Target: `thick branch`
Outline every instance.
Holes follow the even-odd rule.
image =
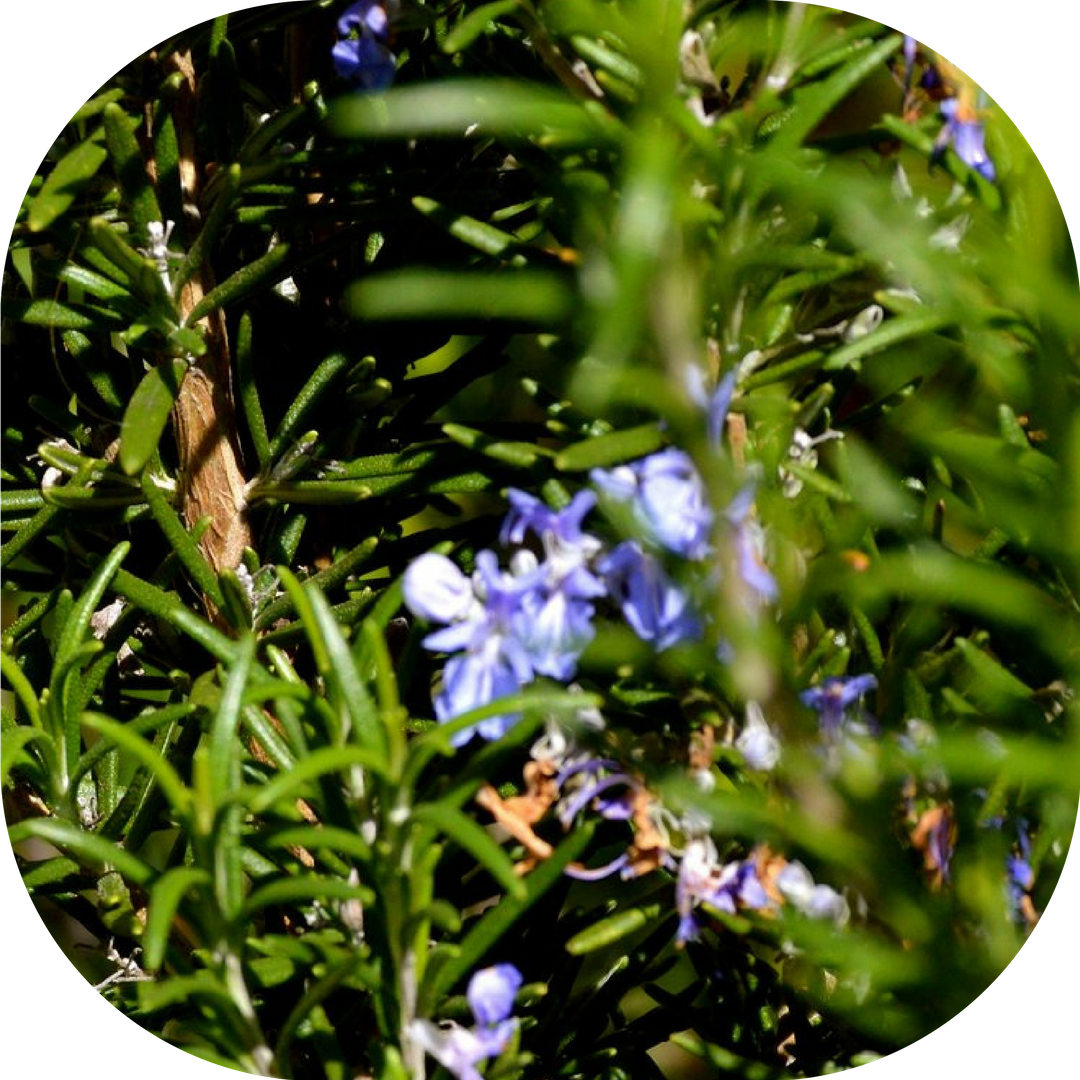
[[[173,412],[180,467],[179,477],[183,516],[189,527],[207,515],[211,522],[199,544],[215,572],[235,568],[251,539],[231,377],[230,355],[223,313],[218,309],[199,323],[207,339],[208,350],[189,370]],[[185,209],[185,231],[190,245],[192,232],[199,219],[198,200],[201,173],[197,153],[195,118],[196,82],[189,52],[174,54],[170,62],[185,76],[176,101],[175,111]],[[181,290],[179,308],[184,318],[214,285],[212,267],[205,261]]]

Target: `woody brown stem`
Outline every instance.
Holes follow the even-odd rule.
[[[229,346],[223,313],[219,308],[196,324],[203,330],[208,349],[189,369],[172,413],[179,457],[179,486],[183,518],[189,527],[207,515],[211,521],[200,541],[201,550],[216,573],[237,567],[244,548],[252,542],[232,386]],[[201,171],[197,151],[195,119],[196,79],[189,52],[173,54],[170,64],[185,77],[176,98],[175,113],[185,210],[185,231],[190,233],[199,216],[198,208]],[[205,260],[183,286],[178,299],[180,314],[184,319],[214,286],[213,270]]]

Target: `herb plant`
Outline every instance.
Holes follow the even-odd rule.
[[[604,1080],[707,1075],[763,1080],[840,1071],[909,1044],[962,1010],[1006,967],[1043,910],[1066,858],[1080,786],[1077,714],[1080,458],[1077,273],[1063,220],[1044,173],[1009,120],[946,59],[885,26],[826,8],[751,0],[497,0],[491,3],[324,0],[249,8],[181,33],[126,66],[70,119],[32,179],[12,236],[4,277],[2,775],[5,811],[24,883],[45,916],[96,943],[70,959],[127,1017],[192,1054],[257,1076]]]

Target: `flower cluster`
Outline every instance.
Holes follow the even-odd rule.
[[[540,676],[570,683],[595,632],[597,614],[620,614],[632,631],[658,651],[705,637],[709,607],[698,594],[716,588],[722,544],[756,609],[777,600],[779,589],[764,560],[764,534],[753,513],[755,485],[747,482],[724,509],[717,511],[692,457],[679,447],[668,447],[632,462],[590,472],[590,484],[558,510],[522,490],[512,489],[498,540],[510,554],[504,569],[494,551],[480,550],[470,577],[444,555],[430,553],[417,558],[404,573],[404,599],[412,614],[441,626],[422,639],[426,649],[448,654],[434,704],[437,720],[447,722],[517,692]],[[752,913],[772,919],[785,910],[843,927],[851,916],[847,899],[830,885],[816,883],[808,867],[764,847],[718,849],[708,817],[692,808],[676,815],[649,789],[637,770],[622,763],[611,739],[600,752],[578,742],[580,729],[593,728],[592,743],[602,742],[603,720],[596,714],[568,730],[553,720],[532,748],[522,794],[504,798],[490,785],[483,786],[476,800],[526,850],[516,869],[526,874],[552,855],[553,847],[535,829],[550,820],[569,833],[587,817],[627,826],[625,848],[599,865],[570,862],[565,874],[586,883],[617,875],[625,880],[662,869],[674,878],[675,940],[680,947],[700,936],[702,913]],[[863,698],[879,686],[875,674],[829,675],[800,693],[801,703],[817,713],[825,776],[834,776],[843,757],[872,752],[868,737],[880,735],[877,721],[863,706]],[[948,882],[957,826],[945,784],[920,789],[912,778],[904,794],[909,836],[933,888]],[[479,1053],[503,1042],[504,1015],[486,1027],[474,1006],[478,1029],[423,1034],[425,1048],[452,1069],[472,1068]],[[748,773],[768,773],[780,763],[782,744],[757,701],[749,701],[739,734],[728,736]],[[735,386],[731,374],[710,394],[701,378],[688,380],[689,397],[702,409],[711,447],[717,452]],[[1008,863],[1009,894],[1014,911],[1030,909],[1031,873],[1025,848]],[[460,747],[476,733],[488,740],[502,737],[519,717],[508,710],[456,731],[451,742]],[[704,792],[717,781],[712,752],[716,729],[709,727],[706,750],[691,755],[691,775]],[[632,536],[608,546],[589,521],[597,508]]]
[[[426,1019],[414,1019],[407,1031],[412,1040],[441,1064],[458,1080],[482,1080],[477,1065],[501,1054],[506,1048],[517,1029],[518,1021],[512,1015],[515,996],[523,982],[522,975],[514,965],[504,963],[482,969],[474,973],[469,982],[466,997],[475,1022],[469,1029],[451,1021],[440,1027]]]
[[[446,627],[425,637],[424,647],[452,654],[445,664],[442,689],[434,701],[437,720],[444,722],[515,692],[541,674],[562,680],[573,678],[579,656],[593,636],[594,600],[605,594],[606,588],[589,564],[602,547],[599,540],[581,530],[582,520],[596,502],[592,492],[582,491],[558,513],[525,492],[510,491],[512,508],[501,531],[504,542],[522,543],[527,532],[536,533],[544,550],[543,561],[524,546],[513,554],[510,572],[500,570],[496,555],[487,549],[478,553],[473,577],[467,578],[447,557],[429,552],[411,563],[404,577],[404,599],[414,614]],[[481,721],[475,730],[486,739],[500,738],[519,717],[506,713]],[[456,734],[454,745],[469,741],[473,728]]]
[[[573,734],[551,719],[545,733],[531,748],[529,763],[525,766],[526,794],[504,799],[490,786],[483,788],[477,800],[530,854],[517,868],[524,873],[552,854],[552,848],[532,828],[551,813],[567,832],[589,812],[607,821],[627,822],[633,834],[624,851],[603,865],[591,867],[571,862],[563,872],[578,881],[596,881],[617,874],[625,881],[663,868],[675,877],[674,903],[678,918],[675,940],[679,947],[699,936],[698,907],[731,914],[747,910],[774,918],[785,905],[809,918],[831,918],[839,927],[848,921],[848,902],[830,886],[816,884],[806,867],[758,845],[746,857],[722,861],[711,834],[709,817],[693,810],[675,815],[637,777],[613,759],[597,756],[579,745]],[[708,789],[710,775],[703,764],[692,772],[701,787]],[[586,723],[595,732],[603,729],[599,717]]]
[[[467,578],[446,556],[428,553],[410,564],[404,578],[404,601],[414,614],[445,627],[424,638],[425,648],[450,654],[434,704],[437,719],[442,723],[514,693],[540,675],[563,681],[574,677],[581,654],[595,635],[593,620],[600,600],[610,601],[640,638],[659,650],[702,637],[705,621],[689,590],[669,573],[670,560],[680,560],[704,582],[714,573],[714,531],[722,525],[737,556],[738,573],[757,602],[775,601],[779,590],[763,559],[764,533],[752,518],[754,486],[746,486],[719,516],[709,504],[703,481],[688,453],[672,446],[625,465],[590,472],[595,490],[580,490],[561,511],[523,491],[509,489],[510,510],[499,533],[502,545],[513,548],[508,570],[500,569],[496,554],[488,549],[477,553],[473,575]],[[615,518],[632,521],[638,535],[608,548],[582,526],[599,499]],[[701,396],[711,440],[716,448],[735,382],[729,375],[711,396]],[[464,745],[476,730],[486,740],[501,737],[517,719],[516,713],[490,717],[455,735],[454,745]]]
[[[679,917],[676,939],[680,945],[699,937],[699,922],[693,911],[699,906],[734,915],[741,910],[756,911],[767,917],[775,917],[784,905],[808,918],[830,920],[839,927],[847,923],[850,911],[846,899],[830,886],[816,883],[809,871],[801,862],[788,860],[760,844],[744,858],[722,862],[714,842],[705,832],[691,834],[681,854],[676,883],[676,907]]]

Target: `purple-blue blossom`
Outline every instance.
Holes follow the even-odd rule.
[[[763,528],[751,515],[755,490],[754,484],[748,484],[735,497],[726,509],[724,515],[732,529],[733,541],[737,558],[739,576],[757,600],[766,603],[775,601],[780,596],[777,584],[764,560],[765,536]]]
[[[527,532],[533,532],[541,541],[544,558],[537,568],[537,587],[523,596],[521,610],[516,623],[520,639],[536,672],[562,681],[573,677],[579,656],[594,635],[592,620],[595,613],[594,600],[605,594],[605,586],[591,568],[591,562],[602,547],[597,538],[582,531],[582,521],[595,505],[595,494],[587,490],[579,492],[564,510],[556,511],[532,496],[515,488],[508,491],[511,507],[500,534],[502,543],[522,543]],[[532,554],[520,551],[515,558],[521,561]]]
[[[753,859],[737,860],[721,865],[714,842],[708,836],[697,836],[688,841],[679,865],[675,894],[679,923],[675,938],[680,945],[698,936],[698,923],[693,913],[696,906],[703,903],[733,915],[739,906],[759,910],[770,906],[770,900],[758,876],[757,868]]]
[[[917,41],[912,35],[904,35],[902,51],[904,59],[904,83],[905,91],[911,88],[912,78],[917,51]]]
[[[951,145],[961,161],[992,183],[996,178],[996,169],[985,148],[985,135],[983,123],[974,117],[970,109],[965,107],[957,98],[949,98],[941,102],[940,111],[946,122],[935,144],[934,159],[939,158],[947,145]]]
[[[431,622],[456,623],[478,615],[482,607],[476,596],[472,583],[452,561],[445,556],[434,553],[425,553],[414,560],[406,570],[403,583],[405,601],[413,613]]]
[[[620,604],[624,616],[638,637],[653,644],[656,649],[663,650],[683,640],[700,638],[702,627],[687,592],[671,579],[657,558],[647,553],[634,541],[626,541],[619,545],[598,564],[611,596]]]
[[[596,495],[587,489],[578,492],[566,507],[558,511],[551,508],[541,500],[519,489],[509,488],[506,495],[511,506],[500,532],[500,542],[505,545],[523,543],[526,532],[532,531],[543,542],[546,552],[550,547],[560,551],[577,553],[580,558],[588,558],[599,549],[599,541],[582,531],[583,520],[596,504]]]
[[[707,388],[705,372],[697,364],[689,364],[684,370],[684,386],[692,402],[705,413],[708,442],[714,448],[719,449],[721,445],[723,426],[733,398],[737,379],[737,370],[733,369],[720,379],[711,393]]]
[[[593,469],[590,478],[603,495],[614,503],[627,505],[644,540],[674,554],[697,560],[708,552],[713,513],[708,505],[704,485],[689,455],[677,448],[667,448],[627,465],[618,466],[611,470]]]
[[[482,1080],[477,1065],[501,1054],[517,1029],[518,1021],[511,1016],[515,996],[522,983],[521,973],[512,964],[500,964],[477,971],[471,978],[466,994],[474,1019],[474,1027],[467,1028],[452,1022],[439,1026],[425,1019],[413,1020],[408,1029],[409,1037],[443,1066],[458,1080]]]
[[[943,812],[935,815],[927,835],[927,856],[932,867],[940,872],[942,881],[949,881],[951,872],[951,861],[954,849],[953,836],[953,820],[950,813]]]
[[[568,829],[579,812],[592,801],[599,815],[609,820],[630,820],[633,813],[632,799],[638,785],[631,777],[620,770],[617,762],[609,759],[591,758],[573,762],[562,769],[555,778],[561,794],[557,814],[564,828]]]
[[[336,23],[339,39],[332,49],[332,57],[335,69],[340,76],[358,83],[368,90],[384,90],[392,84],[396,70],[396,58],[388,47],[390,25],[397,12],[398,0],[359,0],[344,11]]]
[[[838,735],[844,723],[848,709],[866,693],[877,686],[877,679],[872,673],[858,676],[831,676],[824,679],[819,686],[809,688],[798,695],[803,703],[818,712],[822,731],[826,737],[832,738]]]
[[[425,648],[454,654],[445,664],[442,689],[434,702],[436,717],[442,723],[517,691],[534,677],[534,665],[519,638],[519,623],[524,597],[540,585],[536,568],[514,575],[499,570],[494,553],[484,550],[476,556],[476,569],[471,581],[444,556],[429,553],[412,562],[404,576],[404,600],[413,613],[430,620],[450,624],[423,639]],[[518,714],[499,714],[455,734],[451,743],[461,746],[477,731],[484,739],[499,739],[520,718]]]
[[[1014,919],[1024,918],[1023,901],[1034,885],[1035,875],[1030,863],[1030,840],[1025,823],[1022,821],[1017,824],[1018,847],[1006,860],[1006,885],[1010,910]]]
[[[523,982],[523,976],[513,964],[503,963],[477,970],[471,978],[467,990],[466,996],[477,1025],[490,1028],[508,1019],[513,1011],[514,999]]]
[[[843,896],[829,886],[816,884],[810,872],[801,862],[791,861],[786,864],[776,877],[776,885],[786,901],[803,914],[811,918],[832,919],[838,926],[845,924],[849,917],[849,907]]]
[[[628,464],[609,469],[594,469],[589,476],[605,501],[625,511],[640,535],[639,550],[653,548],[700,563],[714,553],[711,536],[717,517],[709,503],[705,485],[691,457],[679,448],[668,448]],[[623,591],[624,616],[645,640],[658,640],[664,623],[676,619],[675,607],[682,611],[678,592],[649,565],[621,553],[606,563],[617,572],[614,584]],[[764,561],[764,531],[752,517],[755,484],[750,482],[735,497],[721,516],[735,551],[737,572],[758,602],[772,602],[778,597],[778,587]],[[683,371],[683,383],[690,400],[705,412],[709,444],[719,452],[723,427],[736,388],[736,371],[729,372],[710,393],[706,387],[706,377],[699,367],[688,365]],[[627,608],[626,590],[631,587],[644,598],[646,583],[666,608],[639,603],[631,598]],[[667,643],[683,637],[688,625],[679,621],[677,633]]]

